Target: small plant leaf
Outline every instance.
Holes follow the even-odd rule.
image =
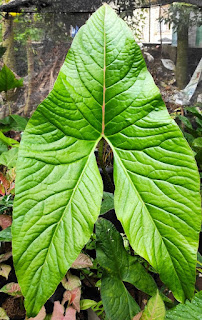
[[[8,90],[20,87],[24,86],[23,85],[23,79],[17,80],[13,72],[5,65],[4,65],[0,72],[0,92],[4,91],[7,92]]]
[[[97,305],[97,302],[93,300],[88,299],[84,299],[80,301],[80,310],[86,310],[93,307]]]
[[[197,137],[199,138],[194,139],[192,143],[192,146],[198,148],[202,149],[202,137]]]
[[[69,301],[69,305],[72,305],[74,309],[76,309],[79,313],[80,311],[80,304],[81,290],[80,288],[76,288],[70,291],[65,291],[63,297],[62,303],[60,304],[64,305],[67,301]]]
[[[202,291],[196,293],[194,297],[191,301],[191,303],[188,299],[185,303],[186,304],[179,304],[174,308],[167,311],[166,316],[166,320],[201,320],[202,314]]]
[[[6,313],[6,311],[2,308],[0,308],[0,319],[3,320],[9,320],[9,318]]]
[[[81,282],[79,278],[77,276],[73,275],[69,272],[68,272],[61,282],[62,282],[62,284],[65,289],[70,291],[75,289],[81,286]]]
[[[0,257],[0,263],[1,263],[8,260],[11,256],[12,258],[12,252],[6,252],[5,254],[1,254]]]
[[[12,283],[9,283],[4,286],[0,289],[0,292],[5,293],[12,296],[17,297],[21,297],[22,295],[20,287],[18,283],[10,282]]]
[[[0,264],[0,275],[6,278],[7,280],[9,275],[9,274],[11,270],[11,266],[3,264]]]
[[[0,156],[0,165],[4,165],[5,166],[9,168],[7,169],[10,169],[16,167],[16,165],[18,154],[18,148],[13,148],[5,152],[3,152]]]
[[[141,317],[141,320],[164,320],[165,318],[166,312],[164,303],[158,291],[157,291],[156,295],[151,298],[148,302],[145,308]]]
[[[59,303],[61,302],[58,301],[54,302],[54,307],[52,316],[51,320],[76,320],[76,310],[74,308],[70,307],[67,308],[64,317],[64,307]]]
[[[114,196],[113,194],[108,192],[104,192],[103,195],[103,199],[100,212],[100,215],[102,215],[113,209],[114,209]]]
[[[12,227],[9,227],[1,231],[0,232],[0,241],[6,242],[10,242],[12,241],[11,228]]]
[[[19,142],[11,138],[6,137],[0,130],[0,139],[1,141],[9,146],[14,147],[19,147]]]
[[[93,264],[90,258],[85,254],[81,253],[74,262],[71,267],[71,268],[78,269],[85,268],[89,268],[93,266]]]
[[[18,131],[24,131],[28,121],[28,119],[20,116],[18,115],[10,115],[4,118],[5,119],[0,119],[0,129],[2,132],[6,132],[11,130]]]

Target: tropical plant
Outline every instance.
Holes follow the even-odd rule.
[[[102,182],[94,154],[96,146],[105,139],[112,149],[114,156],[115,209],[117,217],[121,222],[131,246],[135,252],[149,262],[178,301],[182,302],[193,297],[194,291],[196,259],[201,221],[199,187],[199,176],[193,154],[176,123],[170,118],[159,92],[148,71],[140,50],[127,26],[108,6],[104,5],[96,12],[80,30],[76,36],[52,91],[36,110],[29,122],[23,135],[18,156],[15,200],[12,230],[14,263],[19,284],[25,299],[25,305],[28,317],[36,315],[54,291],[91,236],[94,224],[100,212],[103,190]],[[137,281],[135,275],[127,274],[121,269],[118,277],[114,270],[113,262],[110,255],[106,278],[113,277],[119,287],[124,289],[123,281],[130,278],[141,289],[145,288],[144,277]],[[137,267],[138,272],[149,278],[156,293],[156,285],[139,265],[122,250],[125,259],[123,265]],[[130,316],[134,316],[140,309],[130,300]],[[116,316],[121,320],[121,315]]]

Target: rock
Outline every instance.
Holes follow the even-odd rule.
[[[175,65],[172,60],[168,59],[161,59],[163,66],[167,69],[173,71],[175,70]]]
[[[197,100],[198,103],[202,103],[202,93],[198,95]]]

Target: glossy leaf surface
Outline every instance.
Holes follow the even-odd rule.
[[[17,167],[16,193],[13,228],[13,249],[16,272],[25,300],[25,304],[28,316],[36,315],[44,303],[52,294],[70,266],[74,262],[82,248],[89,238],[98,215],[102,198],[102,183],[94,155],[94,150],[99,140],[103,137],[108,141],[114,153],[115,201],[115,209],[134,250],[150,262],[178,300],[184,301],[185,297],[192,297],[194,290],[196,256],[201,217],[200,217],[199,178],[192,152],[178,127],[170,117],[160,96],[159,92],[146,68],[141,52],[127,26],[106,4],[98,10],[78,32],[52,91],[35,112],[28,124],[22,138]]]

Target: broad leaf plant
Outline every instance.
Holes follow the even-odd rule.
[[[35,316],[54,291],[90,237],[99,214],[103,193],[103,185],[94,154],[95,149],[101,139],[105,139],[112,149],[114,158],[115,208],[117,217],[121,222],[125,232],[134,251],[148,261],[159,274],[161,279],[172,291],[176,299],[181,302],[192,298],[194,293],[196,258],[201,221],[199,187],[199,176],[193,154],[176,123],[170,117],[158,89],[148,71],[140,49],[135,42],[131,31],[109,6],[103,5],[80,30],[76,36],[58,76],[53,89],[46,99],[40,104],[28,123],[20,145],[17,167],[16,192],[14,208],[14,219],[12,227],[14,264],[18,280],[24,297],[28,317]]]

